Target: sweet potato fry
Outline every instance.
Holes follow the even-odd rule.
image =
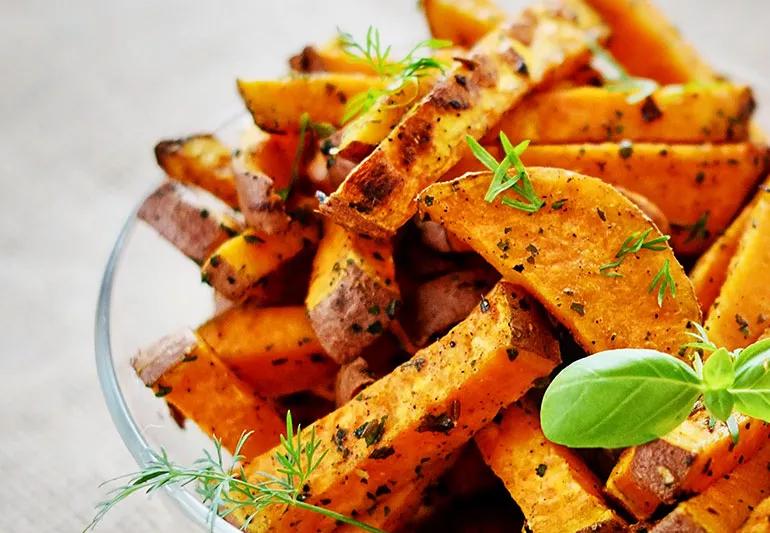
[[[418,199],[421,213],[440,223],[476,250],[508,280],[523,285],[559,320],[570,330],[578,343],[589,353],[621,347],[650,348],[674,354],[688,338],[685,333],[691,322],[700,321],[700,310],[689,280],[669,248],[661,251],[643,251],[617,268],[622,277],[608,277],[600,272],[600,267],[613,261],[619,248],[632,233],[650,230],[650,238],[660,235],[647,217],[629,200],[612,187],[597,179],[560,169],[529,167],[529,174],[535,189],[546,205],[533,215],[504,205],[498,199],[488,204],[483,198],[490,183],[491,172],[468,174],[454,181],[435,184],[425,190]],[[676,286],[676,296],[666,295],[660,307],[656,299],[656,291],[649,290],[652,278],[660,271],[666,261],[670,265],[671,279]],[[631,322],[618,310],[633,304],[635,320]]]
[[[768,325],[770,318],[770,285],[767,281],[767,276],[770,269],[770,247],[767,242],[770,231],[770,188],[762,186],[755,206],[751,209],[748,223],[728,268],[728,274],[714,303],[704,325],[712,341],[718,345],[733,349],[746,346],[755,341]]]
[[[309,317],[320,343],[331,357],[340,364],[349,362],[386,330],[399,305],[400,295],[395,279],[395,270],[391,243],[373,241],[357,236],[331,222],[327,222],[313,265],[311,280],[306,302]]]
[[[625,139],[637,142],[695,143],[744,141],[748,139],[749,121],[755,106],[751,90],[748,86],[725,83],[715,83],[696,87],[668,86],[662,88],[638,103],[628,103],[628,94],[599,87],[578,87],[533,94],[503,116],[500,122],[485,138],[485,142],[492,143],[498,138],[499,131],[504,131],[513,142],[528,139],[537,144],[555,144],[621,141]]]
[[[727,276],[729,264],[737,249],[742,235],[746,229],[750,218],[750,209],[744,208],[739,215],[717,239],[698,259],[689,275],[704,314],[708,312],[716,299]]]
[[[367,387],[375,381],[373,373],[371,372],[365,359],[359,357],[348,363],[342,366],[337,375],[335,383],[335,393],[337,406],[343,405],[351,400]]]
[[[171,179],[203,188],[221,199],[232,207],[237,208],[238,204],[237,195],[231,165],[231,155],[230,150],[210,134],[200,134],[181,139],[165,140],[158,143],[155,148],[157,162]]]
[[[354,516],[373,505],[379,493],[395,493],[419,479],[420,462],[452,453],[494,417],[499,408],[519,398],[537,378],[548,375],[559,361],[558,346],[544,318],[524,293],[508,284],[502,283],[489,293],[469,317],[439,341],[419,352],[409,361],[367,388],[360,400],[350,402],[303,431],[306,439],[313,430],[321,443],[331,443],[326,458],[306,481],[311,488],[305,500],[312,503],[323,501],[326,508]],[[295,531],[329,531],[335,528],[335,522],[323,516],[296,508],[267,507],[248,527],[248,531],[288,527]],[[261,472],[275,472],[278,467],[274,450],[253,459],[247,471],[248,479],[259,482]],[[237,509],[232,515],[238,523],[249,509]],[[520,303],[523,297],[529,305],[526,310]]]
[[[531,146],[521,158],[528,165],[545,165],[564,168],[600,178],[607,182],[644,195],[656,204],[668,218],[672,227],[672,247],[680,254],[691,255],[700,252],[708,245],[712,237],[726,228],[767,168],[767,146],[748,143],[713,145],[623,144],[606,143],[602,144]]]
[[[138,218],[146,222],[190,259],[200,264],[220,245],[243,229],[243,224],[238,214],[219,199],[200,189],[188,187],[180,183],[170,181],[163,184],[145,199],[137,214]]]
[[[214,351],[222,362],[257,393],[265,397],[273,397],[310,389],[322,382],[333,379],[338,366],[326,356],[316,338],[303,306],[277,307],[263,307],[247,302],[223,312],[199,327],[197,333]]]
[[[527,401],[509,406],[499,424],[492,423],[477,434],[475,440],[487,463],[502,481],[525,515],[529,531],[538,532],[565,531],[626,531],[626,523],[602,499],[600,482],[574,451],[552,443],[545,438],[540,427],[538,410],[533,403]]]
[[[424,12],[431,34],[435,38],[451,40],[455,45],[463,47],[471,47],[487,33],[492,30],[505,19],[505,12],[490,0],[421,0],[420,4]]]
[[[738,533],[767,533],[770,526],[770,496],[767,496],[761,503],[754,508],[746,522],[741,527],[738,531]]]
[[[586,0],[601,15],[611,29],[612,35],[608,46],[610,51],[625,68],[633,75],[651,78],[665,84],[693,81],[707,82],[716,77],[713,70],[683,38],[654,4],[651,0]]]
[[[304,225],[294,220],[285,231],[271,235],[249,229],[223,243],[208,259],[202,267],[202,278],[229,300],[241,302],[253,293],[261,293],[268,275],[276,271],[278,267],[298,254],[309,243],[318,241],[318,230],[315,224]]]
[[[770,425],[737,415],[740,426],[740,437],[737,445],[733,443],[725,424],[718,423],[713,430],[709,429],[709,416],[705,409],[701,408],[695,412],[680,426],[665,437],[644,445],[627,449],[621,456],[607,482],[607,493],[625,507],[632,515],[641,520],[650,517],[662,504],[674,504],[681,495],[703,492],[717,480],[754,455],[770,436]]]
[[[338,190],[320,207],[320,211],[353,231],[380,238],[394,234],[415,212],[414,197],[425,187],[438,179],[463,156],[465,135],[478,138],[527,92],[545,81],[567,75],[586,59],[586,36],[603,30],[593,13],[564,7],[555,10],[541,5],[526,11],[510,24],[503,25],[478,42],[467,58],[457,62],[421,101],[407,113],[390,135],[350,173]],[[578,1],[575,6],[585,6]]]
[[[496,272],[484,269],[476,269],[450,273],[424,283],[419,286],[406,302],[403,321],[414,343],[418,346],[425,346],[430,340],[466,318],[477,305],[481,296],[489,291],[499,278]]]
[[[770,464],[770,443],[765,439],[762,449],[753,457],[736,468],[729,474],[719,479],[704,492],[681,503],[652,529],[652,533],[706,532],[711,533],[731,533],[738,530],[749,517],[754,508],[770,495],[770,475],[768,475],[768,464]],[[765,522],[765,529],[760,530],[766,532],[769,524]]]
[[[244,431],[253,431],[243,450],[247,457],[252,457],[276,445],[283,430],[283,423],[271,405],[256,395],[226,367],[206,344],[189,329],[165,337],[146,349],[140,351],[132,360],[132,365],[142,381],[183,415],[192,420],[209,436],[220,438],[225,449],[232,452]]]
[[[370,89],[383,87],[386,81],[379,77],[356,74],[320,73],[277,80],[238,80],[238,89],[257,126],[270,133],[284,133],[298,130],[301,115],[306,112],[314,122],[324,122],[339,126],[343,118],[345,104],[352,96]]]

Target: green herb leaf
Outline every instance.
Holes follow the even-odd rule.
[[[616,260],[612,262],[604,264],[599,267],[599,272],[608,277],[622,277],[622,274],[608,271],[620,266],[628,255],[637,253],[643,249],[647,249],[653,251],[665,251],[668,247],[666,244],[670,237],[669,235],[664,235],[647,240],[647,238],[654,228],[649,228],[642,232],[634,232],[626,238],[615,255]]]
[[[734,397],[729,391],[722,389],[716,390],[707,390],[704,394],[704,403],[711,415],[715,418],[721,421],[726,421],[732,412],[734,404]]]
[[[386,89],[372,89],[354,96],[346,103],[343,119],[344,123],[367,111],[382,97],[398,92],[409,84],[418,83],[420,78],[436,71],[443,73],[447,65],[432,57],[420,56],[420,53],[448,47],[452,45],[451,41],[439,39],[429,39],[418,42],[402,59],[395,61],[390,58],[392,46],[383,47],[379,30],[371,25],[367,31],[365,42],[360,45],[350,33],[338,31],[338,40],[343,50],[348,56],[356,61],[370,66],[380,77],[392,80]],[[400,105],[408,105],[409,101]]]
[[[312,430],[307,441],[303,440],[300,426],[295,433],[291,414],[287,411],[286,422],[286,432],[280,439],[282,449],[274,454],[279,466],[278,471],[281,476],[260,472],[263,481],[249,482],[241,464],[245,459],[241,452],[252,432],[242,434],[234,451],[232,462],[226,466],[221,440],[214,438],[214,453],[204,450],[203,456],[189,467],[178,465],[169,459],[164,449],[153,455],[142,471],[112,480],[128,479],[127,483],[110,490],[108,499],[98,504],[96,516],[84,531],[92,530],[113,507],[131,495],[139,492],[151,494],[165,487],[182,487],[195,483],[197,492],[209,509],[209,525],[213,533],[217,516],[224,518],[235,511],[242,510],[247,513],[242,528],[243,530],[267,507],[274,505],[290,506],[321,514],[338,522],[351,525],[370,533],[386,533],[377,528],[332,510],[305,502],[304,491],[309,478],[325,457],[327,451],[320,451],[320,442]]]
[[[706,361],[702,370],[702,378],[706,387],[712,390],[726,389],[733,385],[735,374],[733,366],[733,361],[729,351],[724,348],[720,348],[712,353]]]
[[[597,447],[616,448],[642,444],[666,434],[680,424],[689,414],[702,389],[699,377],[689,366],[672,356],[646,349],[620,349],[598,353],[572,363],[558,374],[545,393],[541,409],[542,428],[547,438],[557,443],[572,447]]]
[[[735,397],[735,408],[745,415],[764,420],[770,421],[770,339],[765,339],[757,342],[740,352],[734,364],[735,368],[735,378],[730,392]]]
[[[657,285],[658,288],[657,301],[659,307],[662,307],[667,289],[673,299],[676,297],[676,284],[670,270],[670,263],[669,259],[666,259],[658,273],[653,278],[648,288],[648,292],[652,293]]]

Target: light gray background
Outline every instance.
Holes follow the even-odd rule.
[[[235,76],[279,76],[284,70],[284,58],[306,43],[326,40],[338,26],[360,31],[370,24],[378,25],[387,40],[405,43],[426,34],[413,0],[383,1],[364,0],[195,2],[178,0],[135,0],[119,2],[0,0],[0,278],[4,283],[0,298],[0,532],[78,531],[90,520],[100,481],[135,468],[114,429],[103,404],[93,365],[93,316],[99,278],[111,246],[127,212],[158,177],[150,150],[158,138],[212,129],[241,108],[234,89]],[[770,13],[765,0],[668,0],[661,3],[689,37],[718,68],[756,85],[762,122],[769,126],[770,93],[767,89]],[[134,499],[113,512],[101,526],[101,531],[143,532],[188,530],[187,526],[160,500]]]

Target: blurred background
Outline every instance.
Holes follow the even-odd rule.
[[[161,177],[151,150],[158,139],[212,130],[242,111],[233,83],[236,77],[276,77],[286,72],[286,58],[307,43],[327,41],[339,27],[361,35],[369,24],[377,25],[387,42],[407,44],[428,35],[415,0],[304,0],[193,2],[179,0],[116,2],[0,0],[0,278],[5,280],[0,307],[0,531],[80,531],[92,518],[94,504],[102,494],[98,483],[136,468],[113,426],[100,391],[93,361],[93,320],[98,287],[107,256],[128,213]],[[766,45],[770,16],[766,0],[658,0],[676,24],[717,69],[755,87],[760,124],[770,128],[770,48]],[[100,531],[130,532],[187,531],[184,519],[163,500],[138,497],[118,507],[101,525]],[[156,304],[137,275],[132,309],[124,309],[125,320]],[[153,284],[176,265],[148,254],[145,281]],[[162,320],[137,336],[150,338],[167,326]],[[180,282],[180,299],[192,281],[187,277]],[[514,10],[523,1],[500,1]]]

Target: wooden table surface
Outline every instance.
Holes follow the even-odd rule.
[[[377,1],[372,0],[191,2],[179,0],[115,2],[0,0],[0,180],[0,278],[7,284],[0,300],[0,532],[80,531],[90,519],[101,481],[136,468],[110,421],[97,381],[93,360],[93,317],[99,280],[109,251],[126,214],[159,175],[152,157],[152,146],[158,138],[210,130],[242,108],[233,87],[235,77],[273,77],[285,72],[285,58],[307,43],[328,40],[337,26],[359,32],[374,23],[388,41],[406,44],[427,34],[415,0]],[[676,23],[720,70],[754,84],[760,104],[759,119],[768,127],[770,49],[767,45],[770,12],[764,0],[670,0],[661,2]],[[138,497],[122,505],[106,518],[99,530],[133,533],[194,530],[162,500]]]

